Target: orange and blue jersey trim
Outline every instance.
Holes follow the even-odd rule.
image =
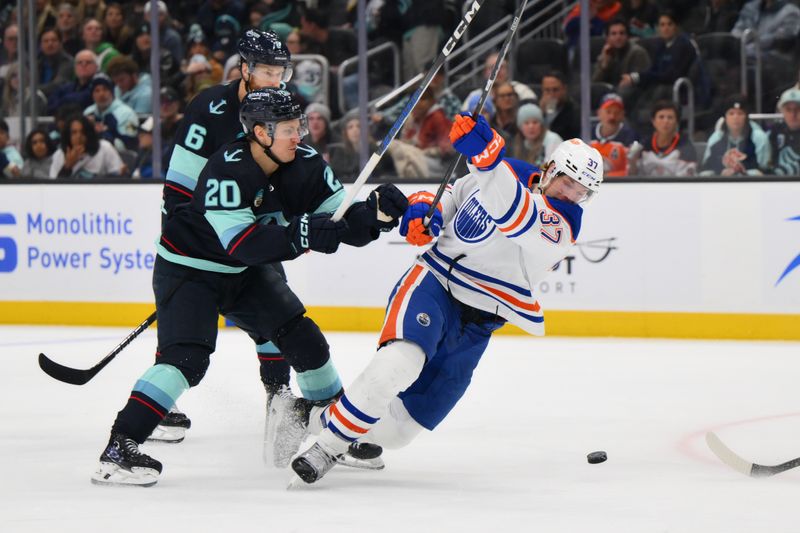
[[[541,308],[537,301],[527,302],[497,287],[493,287],[470,280],[465,280],[453,274],[429,252],[425,252],[420,259],[430,268],[447,279],[451,283],[480,294],[493,300],[525,320],[535,323],[541,323],[545,320],[541,313]],[[499,285],[500,280],[494,281]]]
[[[413,289],[421,283],[426,272],[425,268],[420,265],[414,265],[406,274],[400,283],[397,290],[389,303],[387,307],[386,316],[379,340],[380,345],[391,340],[402,338],[402,328],[405,311]]]
[[[570,232],[570,241],[573,245],[576,240],[578,233],[580,230],[580,216],[578,216],[576,220],[574,213],[570,213],[565,209],[558,207],[563,206],[565,207],[571,205],[545,196],[542,196],[547,207],[551,210],[557,213],[566,224]],[[575,205],[576,208],[581,209],[580,206]],[[555,205],[560,203],[560,206]]]

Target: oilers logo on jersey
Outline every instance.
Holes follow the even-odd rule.
[[[495,225],[488,213],[481,205],[477,197],[478,190],[475,190],[469,198],[464,203],[456,214],[454,227],[457,237],[461,240],[468,243],[477,243],[485,240],[495,231]]]
[[[422,312],[416,315],[416,319],[419,324],[424,327],[428,327],[431,323],[431,319],[427,313]]]

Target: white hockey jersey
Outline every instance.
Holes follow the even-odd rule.
[[[581,207],[555,200],[530,192],[517,178],[511,165],[505,160],[493,170],[481,171],[469,164],[470,173],[458,180],[442,197],[444,225],[437,242],[416,261],[429,269],[457,300],[472,307],[498,315],[532,334],[544,335],[543,311],[536,297],[534,288],[568,253],[579,233],[582,211]]]

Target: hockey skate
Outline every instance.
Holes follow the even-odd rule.
[[[263,458],[266,464],[272,464],[278,468],[285,468],[298,450],[306,435],[310,410],[314,405],[302,398],[295,397],[290,388],[284,385],[275,390],[267,389],[267,415],[265,427]]]
[[[291,465],[293,470],[301,480],[306,483],[311,484],[317,481],[326,475],[338,462],[337,455],[328,451],[317,441],[307,450],[294,459]]]
[[[191,427],[191,420],[174,405],[164,418],[147,439],[149,441],[171,443],[179,443],[184,440],[186,431]]]
[[[117,433],[112,435],[108,444],[100,457],[99,466],[91,478],[92,483],[103,485],[126,485],[148,487],[157,483],[163,465],[158,461],[140,452],[138,444],[132,439],[123,434]]]
[[[386,465],[381,457],[382,451],[382,447],[376,444],[368,443],[354,442],[348,447],[348,452],[342,455],[336,456],[337,463],[343,466],[362,469],[373,470],[382,470]]]
[[[265,427],[263,458],[265,464],[271,464],[278,468],[284,468],[288,466],[291,459],[298,451],[302,443],[309,434],[318,434],[323,428],[320,416],[328,404],[320,405],[318,403],[294,396],[288,386],[282,386],[276,390],[267,389],[267,417]],[[381,458],[382,448],[378,445],[367,443],[353,443],[346,453],[337,458],[339,463],[349,467],[373,470],[383,469],[385,465]]]

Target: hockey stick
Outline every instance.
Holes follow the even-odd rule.
[[[772,466],[753,463],[739,456],[724,444],[715,433],[709,431],[706,435],[706,443],[714,454],[724,463],[733,469],[745,475],[752,477],[769,477],[800,466],[800,458],[796,458],[780,464]]]
[[[477,106],[473,111],[473,117],[479,116],[495,80],[515,34],[522,15],[527,4],[527,0],[523,0],[518,7],[513,19],[510,27],[491,72],[487,80]],[[458,153],[456,157],[449,166],[440,184],[436,194],[423,220],[423,226],[427,229],[444,192],[461,160],[462,154]]]
[[[344,200],[333,214],[332,220],[336,221],[340,220],[353,201],[355,197],[376,167],[392,141],[400,129],[439,69],[441,68],[472,20],[474,19],[484,0],[472,0],[471,4],[465,13],[451,36],[447,41],[436,59],[416,90],[412,95],[377,149],[371,156],[355,181],[348,191]]]
[[[82,385],[88,382],[119,354],[122,350],[151,325],[156,321],[157,314],[155,311],[149,316],[120,343],[99,362],[94,366],[88,369],[84,370],[67,367],[56,362],[50,359],[43,353],[39,354],[38,361],[40,368],[47,374],[57,380],[74,385]]]

